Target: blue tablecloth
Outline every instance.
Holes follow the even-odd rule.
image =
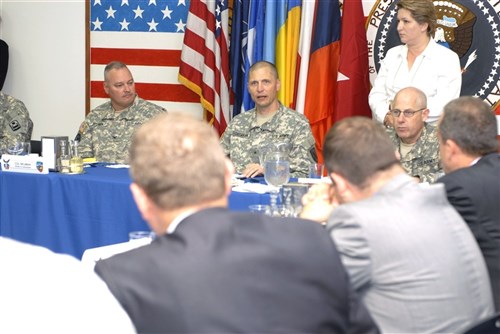
[[[0,235],[43,246],[59,253],[67,253],[80,259],[85,249],[128,241],[128,232],[136,230],[150,230],[140,215],[129,190],[130,178],[127,169],[115,169],[103,167],[85,167],[85,175],[67,175],[56,173],[45,175],[0,172]],[[231,210],[246,211],[251,204],[269,204],[269,194],[243,193],[233,192],[229,199],[229,206]]]

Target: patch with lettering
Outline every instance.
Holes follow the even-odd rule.
[[[437,25],[434,40],[438,43],[454,51],[459,56],[462,69],[462,84],[461,95],[470,95],[482,98],[495,109],[500,105],[500,11],[500,0],[451,0],[449,1],[433,1],[437,16]],[[397,1],[391,0],[379,0],[375,2],[367,21],[367,33],[371,82],[373,82],[380,67],[380,62],[390,48],[401,44],[397,31]]]
[[[9,126],[13,132],[15,132],[21,129],[21,125],[18,120],[14,119],[15,120],[10,121]]]

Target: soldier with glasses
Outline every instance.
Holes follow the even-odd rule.
[[[426,182],[433,183],[442,173],[442,169],[440,165],[439,146],[436,128],[432,125],[427,123],[429,112],[427,105],[427,98],[424,92],[417,88],[413,87],[408,87],[400,90],[396,95],[390,107],[389,115],[392,119],[393,127],[388,127],[387,130],[400,157],[400,161],[407,174],[418,179],[419,182]]]

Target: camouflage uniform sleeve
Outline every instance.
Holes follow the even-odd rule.
[[[2,120],[0,121],[1,125],[0,132],[0,151],[4,152],[7,148],[8,144],[14,140],[27,142],[30,141],[33,128],[33,123],[29,116],[29,112],[23,102],[12,97],[8,96],[5,101],[5,105],[0,106],[0,111]]]
[[[220,139],[220,144],[222,147],[226,156],[230,158],[230,147],[231,143],[232,125],[234,123],[230,122],[226,128]]]
[[[307,119],[301,117],[297,119],[297,123],[291,137],[292,141],[292,150],[290,153],[290,161],[291,177],[307,177],[309,172],[309,167],[311,163],[315,162],[316,159],[315,140],[312,134],[311,128]]]
[[[92,126],[93,112],[91,112],[85,119],[81,124],[79,128],[78,134],[80,138],[78,149],[79,153],[82,158],[87,158],[94,157],[93,147],[92,142]]]

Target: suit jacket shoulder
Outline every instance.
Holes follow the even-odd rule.
[[[129,314],[139,332],[254,332],[258,333],[287,332],[347,332],[349,328],[359,332],[376,332],[376,327],[362,304],[350,288],[347,275],[342,266],[334,245],[322,227],[316,223],[299,219],[276,219],[261,215],[231,212],[217,208],[200,211],[183,220],[172,234],[157,237],[151,244],[100,262],[96,265],[96,271],[105,281]]]

